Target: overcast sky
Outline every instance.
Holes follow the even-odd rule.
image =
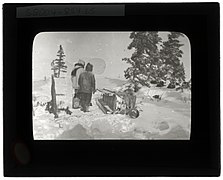
[[[129,65],[125,62],[122,61],[122,58],[131,57],[133,50],[126,49],[131,42],[129,36],[131,32],[65,32],[45,32],[43,33],[39,33],[35,38],[33,44],[33,79],[36,80],[43,79],[45,75],[48,77],[52,74],[51,67],[51,61],[56,58],[57,52],[59,48],[59,45],[62,45],[66,56],[65,60],[68,64],[72,65],[80,59],[87,61],[91,60],[93,58],[99,58],[105,61],[106,66],[105,70],[101,75],[109,77],[120,78],[124,78],[124,71]],[[186,75],[186,80],[190,79],[191,75],[191,57],[190,44],[187,36],[179,38],[180,42],[185,45],[181,49],[184,53],[181,61],[184,63]],[[160,38],[161,36],[164,42],[167,38],[168,32],[159,32]],[[67,75],[70,75],[69,70]]]

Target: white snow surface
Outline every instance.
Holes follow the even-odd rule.
[[[177,91],[164,88],[149,87],[143,87],[136,93],[137,97],[137,103],[136,105],[140,112],[140,117],[133,119],[126,115],[116,114],[104,114],[98,107],[95,100],[100,96],[100,92],[96,92],[93,96],[92,100],[93,106],[90,107],[90,112],[85,113],[77,109],[71,109],[72,89],[70,78],[61,78],[55,79],[56,89],[56,93],[60,94],[57,98],[57,104],[61,103],[65,107],[69,107],[73,114],[69,115],[64,112],[59,113],[59,118],[55,119],[53,114],[49,114],[49,112],[45,111],[45,106],[37,106],[36,101],[46,103],[51,99],[51,80],[39,83],[39,87],[33,87],[33,107],[34,112],[33,121],[33,134],[35,140],[44,140],[65,139],[69,140],[82,139],[148,139],[152,140],[165,139],[190,139],[191,119],[190,115],[191,111],[190,103],[191,97],[190,91],[178,92]],[[106,88],[114,90],[122,90],[127,82],[117,79],[106,78],[102,76],[96,76],[96,82],[97,88]],[[163,96],[160,102],[150,98],[155,95]],[[161,127],[161,124],[166,124],[164,131]]]

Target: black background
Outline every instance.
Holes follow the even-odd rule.
[[[219,87],[220,73],[219,3],[188,3],[158,4],[150,3],[148,4],[125,4],[125,16],[115,17],[83,17],[79,16],[73,17],[24,18],[16,18],[16,7],[41,4],[4,4],[3,9],[3,68],[4,138],[4,176],[11,176],[218,176],[220,172],[220,102]],[[32,53],[33,39],[37,33],[51,31],[171,31],[182,32],[189,38],[191,46],[192,86],[192,118],[191,137],[190,141],[168,140],[97,140],[87,141],[34,141],[32,130]],[[13,148],[16,142],[22,142],[26,144],[31,154],[31,161],[27,164],[19,164],[13,155]]]

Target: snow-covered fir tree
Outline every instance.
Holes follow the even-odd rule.
[[[131,65],[124,73],[125,73],[125,77],[135,83],[139,83],[143,85],[149,86],[151,80],[159,80],[162,72],[158,70],[162,64],[159,54],[158,44],[161,42],[161,38],[159,37],[158,32],[147,32],[143,31],[145,32],[132,32],[130,35],[130,39],[132,39],[132,41],[128,47],[129,50],[133,49],[135,50],[131,57],[132,58],[123,58],[122,60],[127,62],[127,63]]]
[[[165,75],[164,78],[165,80],[169,80],[172,84],[181,83],[185,81],[185,73],[184,66],[182,62],[180,62],[180,58],[182,57],[183,51],[179,48],[184,45],[182,44],[180,44],[179,38],[185,36],[181,33],[175,32],[170,32],[172,33],[168,34],[168,40],[164,42],[163,43],[161,46],[162,47],[160,51],[160,56],[162,60],[163,66],[162,70],[164,75]]]
[[[66,73],[67,71],[67,66],[65,65],[65,61],[64,59],[65,55],[62,45],[61,46],[60,44],[59,49],[57,53],[58,58],[52,61],[51,66],[52,66],[51,70],[53,70],[54,77],[59,78],[61,74],[61,72],[62,72]]]

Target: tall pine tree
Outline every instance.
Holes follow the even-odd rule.
[[[181,33],[175,32],[170,32],[172,33],[168,34],[168,40],[164,42],[163,43],[161,46],[162,47],[160,51],[160,56],[162,60],[163,65],[163,69],[162,70],[165,75],[164,78],[165,80],[169,80],[172,84],[179,83],[181,83],[185,81],[185,72],[183,63],[180,62],[180,58],[182,57],[183,51],[179,48],[184,45],[182,44],[180,44],[179,38],[185,36]]]
[[[51,66],[53,67],[50,69],[54,71],[54,77],[59,78],[61,74],[61,72],[62,72],[66,73],[67,71],[67,65],[66,67],[64,59],[65,55],[64,51],[63,49],[61,44],[59,47],[58,53],[57,51],[58,55],[57,53],[58,58],[52,61]]]
[[[161,71],[158,71],[162,63],[159,54],[158,44],[161,42],[161,38],[159,37],[158,32],[147,32],[143,31],[145,32],[132,32],[130,35],[130,39],[132,39],[132,41],[128,47],[129,50],[133,49],[135,50],[131,57],[132,58],[123,58],[122,60],[127,62],[127,63],[131,65],[124,73],[126,78],[131,80],[134,83],[139,83],[143,85],[149,86],[149,82],[152,80],[156,80],[155,81],[159,80],[161,75]]]

